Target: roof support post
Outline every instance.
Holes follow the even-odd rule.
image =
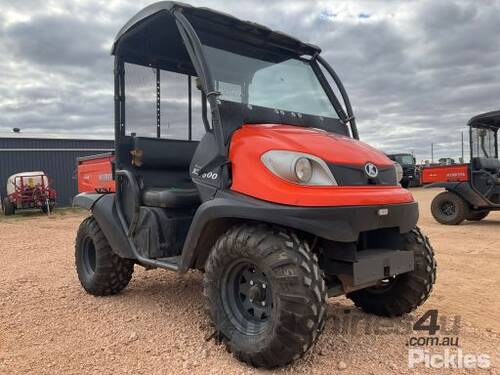
[[[351,129],[352,134],[355,139],[359,139],[359,135],[356,124],[355,119],[350,101],[346,91],[340,79],[334,70],[320,55],[316,55],[317,60],[328,72],[332,77],[338,88],[343,99],[346,109],[348,117],[344,121],[350,123]]]
[[[214,88],[214,82],[212,79],[209,68],[202,50],[202,45],[194,29],[187,19],[182,13],[182,9],[176,9],[173,13],[177,23],[181,36],[184,41],[186,48],[195,69],[201,80],[203,88],[211,109],[213,129],[215,133],[220,155],[227,157],[227,149],[224,142],[224,138],[221,121],[220,113],[218,107],[218,93]]]

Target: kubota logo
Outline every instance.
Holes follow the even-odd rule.
[[[375,165],[371,163],[367,163],[364,167],[365,172],[369,177],[373,178],[377,177],[378,173],[378,169]]]

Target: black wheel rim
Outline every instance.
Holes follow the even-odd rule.
[[[90,237],[86,237],[83,241],[83,248],[81,254],[82,259],[82,264],[85,271],[88,275],[93,275],[95,271],[96,267],[96,253],[93,241]]]
[[[222,275],[221,284],[221,293],[224,310],[232,323],[239,331],[245,334],[254,335],[261,333],[269,326],[273,309],[272,292],[272,288],[265,273],[260,270],[254,263],[248,260],[238,260],[230,264]]]
[[[453,202],[449,201],[446,201],[442,203],[440,208],[442,213],[447,216],[451,216],[455,215],[456,210],[455,205]]]

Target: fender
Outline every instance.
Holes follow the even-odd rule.
[[[105,194],[95,193],[80,193],[73,198],[73,207],[78,207],[83,208],[87,210],[91,210],[96,202]]]
[[[423,188],[432,188],[436,187],[439,188],[443,188],[448,191],[454,193],[458,195],[471,204],[474,208],[485,207],[491,207],[491,205],[481,194],[477,193],[475,189],[471,186],[470,182],[438,182],[426,186]]]
[[[311,207],[302,207],[278,204],[264,201],[234,192],[219,191],[215,198],[202,204],[197,210],[185,241],[179,266],[179,271],[184,272],[193,267],[198,268],[203,267],[211,247],[220,235],[237,223],[253,221],[290,227],[325,239],[342,242],[356,242],[360,232],[383,228],[399,228],[400,233],[405,233],[414,228],[418,220],[418,204],[414,202],[394,204],[363,206]]]
[[[114,253],[124,258],[135,259],[127,237],[122,228],[118,218],[118,214],[116,210],[114,193],[104,194],[82,193],[74,197],[73,205],[87,209],[91,211]]]

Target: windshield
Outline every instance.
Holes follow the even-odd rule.
[[[204,52],[211,70],[217,91],[221,92],[220,99],[235,102],[300,113],[338,119],[337,114],[308,61],[292,58],[267,54],[257,57],[251,57],[204,45]]]
[[[414,160],[412,155],[397,155],[395,156],[394,157],[395,161],[396,161],[401,165],[407,166],[408,165],[412,165],[414,164]]]

